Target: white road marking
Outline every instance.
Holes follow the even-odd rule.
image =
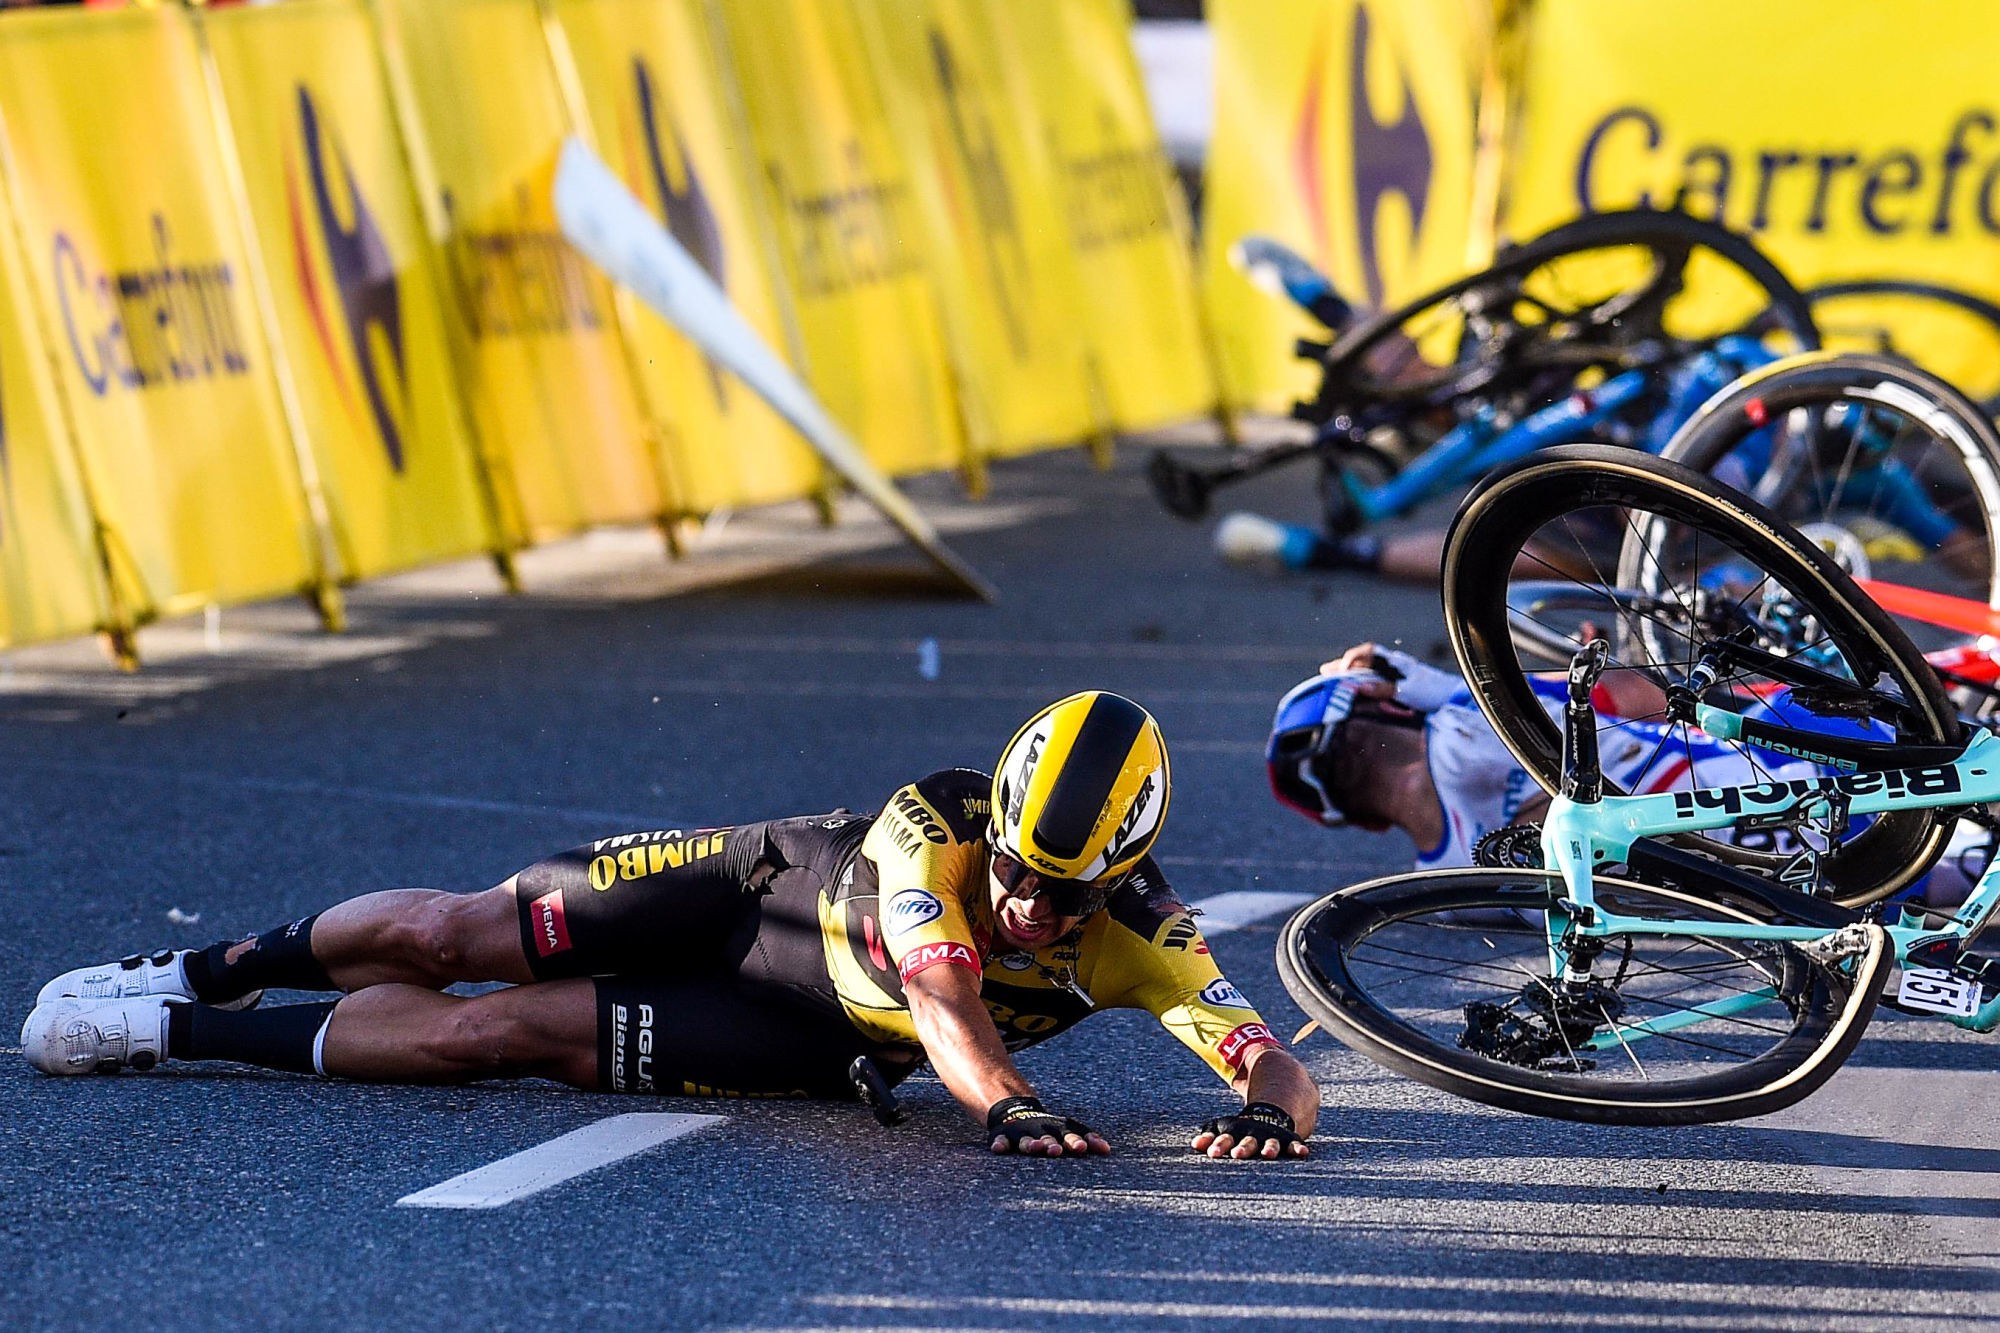
[[[1232,931],[1276,915],[1286,913],[1312,900],[1314,895],[1308,893],[1267,891],[1231,891],[1188,904],[1200,914],[1199,921],[1204,936],[1212,936]]]
[[[652,1112],[614,1115],[399,1199],[396,1206],[462,1209],[490,1209],[504,1206],[601,1167],[606,1166],[726,1119],[722,1116]]]

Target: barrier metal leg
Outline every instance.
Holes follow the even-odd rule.
[[[319,616],[323,629],[332,633],[344,632],[347,626],[343,594],[338,586],[328,581],[312,585],[306,592],[306,597]]]
[[[104,650],[117,669],[126,672],[135,672],[141,667],[136,642],[136,632],[132,626],[125,625],[100,629],[98,637]]]
[[[968,447],[960,466],[962,484],[969,498],[980,501],[988,497],[990,489],[990,471],[985,455]]]

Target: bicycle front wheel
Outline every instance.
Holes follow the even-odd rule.
[[[1792,1104],[1816,1090],[1845,1060],[1871,1019],[1892,952],[1880,927],[1856,927],[1849,956],[1822,963],[1792,944],[1632,931],[1589,944],[1589,982],[1552,974],[1547,916],[1566,892],[1558,876],[1540,871],[1469,870],[1409,873],[1341,890],[1304,908],[1283,927],[1278,948],[1280,974],[1294,999],[1337,1038],[1378,1064],[1455,1095],[1514,1111],[1585,1122],[1638,1125],[1702,1123],[1764,1114]],[[1732,885],[1705,897],[1629,881],[1598,879],[1595,896],[1607,911],[1659,921],[1826,925],[1831,933],[1848,914],[1783,891]],[[1579,942],[1570,937],[1565,952],[1580,961]]]
[[[1905,635],[1825,553],[1757,503],[1687,468],[1626,448],[1571,446],[1551,450],[1473,489],[1448,533],[1443,569],[1445,625],[1468,686],[1504,744],[1545,791],[1561,786],[1561,734],[1555,702],[1538,690],[1536,676],[1562,648],[1602,636],[1612,647],[1597,706],[1599,748],[1611,794],[1789,780],[1819,770],[1786,754],[1709,735],[1669,706],[1674,690],[1687,691],[1699,662],[1741,648],[1757,655],[1702,689],[1699,701],[1783,727],[1914,746],[1957,747],[1957,717],[1937,677]],[[1942,852],[1948,828],[1929,810],[1900,810],[1858,820],[1817,858],[1818,887],[1839,903],[1855,905],[1887,896],[1915,882]],[[1688,840],[1704,854],[1773,879],[1794,863],[1802,848],[1790,833],[1745,827]],[[1536,618],[1537,636],[1516,633],[1523,616]]]

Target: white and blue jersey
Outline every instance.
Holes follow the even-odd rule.
[[[1541,788],[1511,754],[1471,699],[1469,690],[1459,681],[1456,690],[1427,712],[1426,731],[1429,770],[1437,795],[1444,832],[1436,846],[1417,852],[1419,870],[1473,866],[1473,850],[1482,836],[1520,820],[1522,810],[1543,798]],[[1628,721],[1600,712],[1599,759],[1606,779],[1629,794],[1649,794],[1695,786],[1712,787],[1820,776],[1824,770],[1808,761],[1764,762],[1737,745],[1721,742],[1695,731],[1661,723]],[[1559,726],[1566,687],[1564,680],[1534,681],[1536,692]]]
[[[1474,702],[1462,679],[1392,648],[1381,653],[1397,669],[1396,699],[1426,716],[1428,767],[1437,795],[1444,832],[1436,846],[1418,851],[1418,869],[1459,868],[1474,865],[1473,849],[1485,834],[1519,821],[1523,811],[1542,799],[1541,789],[1512,756]],[[1778,761],[1778,755],[1716,740],[1692,729],[1624,718],[1598,711],[1600,763],[1606,779],[1632,795],[1823,776],[1821,767],[1804,760]],[[1994,841],[1981,827],[1962,820],[1943,859],[1907,893],[1936,905],[1960,902],[1988,863]],[[1808,715],[1790,705],[1788,690],[1746,709],[1744,714],[1806,729],[1866,734],[1861,724]],[[1567,688],[1566,680],[1533,677],[1533,687],[1558,727]],[[1751,837],[1774,839],[1768,850],[1786,852],[1791,835],[1778,831],[1715,830],[1710,836],[1746,843]],[[1852,827],[1857,829],[1873,816],[1859,816]]]

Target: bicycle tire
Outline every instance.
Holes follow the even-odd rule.
[[[1838,654],[1849,680],[1878,688],[1885,676],[1908,708],[1904,728],[1894,739],[1913,745],[1954,746],[1961,742],[1957,715],[1935,673],[1898,627],[1827,555],[1753,500],[1680,464],[1621,447],[1579,445],[1550,449],[1476,486],[1461,506],[1447,534],[1443,568],[1445,622],[1449,640],[1473,696],[1507,748],[1543,789],[1554,794],[1561,782],[1561,731],[1539,701],[1510,635],[1508,594],[1514,567],[1547,524],[1608,507],[1672,521],[1716,551],[1741,558],[1766,581],[1785,590]],[[1914,883],[1942,853],[1949,825],[1926,809],[1886,812],[1820,858],[1821,888],[1836,902],[1851,906],[1876,901]],[[1791,860],[1793,852],[1731,845],[1720,840],[1677,841],[1762,876],[1777,876]],[[1630,656],[1635,673],[1654,669],[1621,635],[1616,652]]]
[[[1872,1018],[1893,952],[1879,926],[1864,927],[1866,945],[1849,971],[1815,960],[1794,946],[1697,939],[1761,977],[1773,989],[1756,1025],[1738,1022],[1699,1054],[1698,1072],[1673,1077],[1685,1064],[1660,1063],[1655,1078],[1621,1035],[1617,1042],[1639,1074],[1631,1078],[1615,1058],[1610,1069],[1549,1071],[1494,1057],[1445,1037],[1460,1020],[1469,1038],[1474,1008],[1450,1003],[1469,994],[1505,994],[1513,972],[1480,960],[1503,953],[1496,935],[1527,956],[1547,944],[1534,918],[1568,892],[1552,872],[1456,870],[1406,873],[1340,890],[1300,909],[1282,928],[1277,948],[1279,974],[1295,1001],[1333,1036],[1379,1065],[1456,1096],[1518,1112],[1589,1123],[1632,1125],[1689,1125],[1767,1114],[1799,1101],[1822,1085],[1851,1053]],[[1598,879],[1599,890],[1629,912],[1635,907],[1681,919],[1837,926],[1836,909],[1781,889],[1731,884],[1714,896],[1622,880]],[[1660,973],[1679,987],[1686,975],[1715,975],[1690,962],[1675,970],[1672,958],[1693,955],[1696,943],[1634,931],[1625,958],[1643,945],[1671,960]],[[1422,941],[1433,923],[1454,954],[1468,958],[1462,979],[1439,965],[1452,959],[1412,951],[1404,937]],[[1461,925],[1447,913],[1517,914],[1522,924],[1512,936],[1476,921]],[[1770,1046],[1725,1069],[1714,1053],[1727,1040],[1758,1048]],[[1681,988],[1657,1002],[1685,1013],[1700,995]],[[1618,996],[1644,977],[1626,980],[1621,967]],[[1378,967],[1369,951],[1380,950],[1389,964]],[[1387,944],[1370,944],[1395,929]],[[1606,1008],[1607,1029],[1618,1024]]]
[[[2000,608],[2000,451],[2000,433],[1985,410],[1950,383],[1901,359],[1881,354],[1820,352],[1785,359],[1747,374],[1709,401],[1676,432],[1661,456],[1711,474],[1751,435],[1793,410],[1840,403],[1875,404],[1919,422],[1932,439],[1949,448],[1972,487],[1974,503],[1962,507],[1976,516],[1988,568],[1983,595],[1988,605]],[[1791,487],[1793,502],[1804,499],[1799,487]],[[1799,515],[1788,510],[1787,517],[1796,523]]]
[[[1344,390],[1363,400],[1394,395],[1391,388],[1355,380],[1371,355],[1416,315],[1502,278],[1526,275],[1567,255],[1626,246],[1703,246],[1728,260],[1765,291],[1769,306],[1753,321],[1764,329],[1782,329],[1797,341],[1801,350],[1818,349],[1821,339],[1806,296],[1745,235],[1678,211],[1634,209],[1588,214],[1561,225],[1525,243],[1503,250],[1487,268],[1439,287],[1407,303],[1359,322],[1338,338],[1322,359],[1325,369],[1321,390],[1306,411],[1307,419],[1325,422],[1341,404],[1334,401]]]

